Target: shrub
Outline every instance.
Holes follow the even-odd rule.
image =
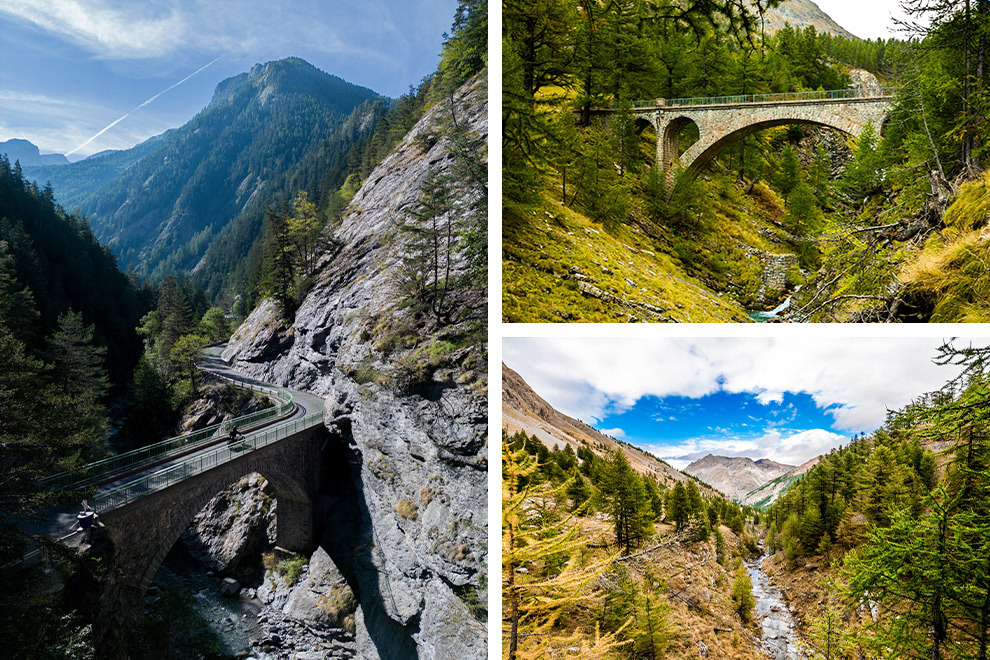
[[[737,570],[732,592],[732,598],[735,608],[739,615],[744,625],[748,625],[754,620],[754,615],[755,601],[752,590],[752,584],[748,574],[744,566],[740,566]]]
[[[403,519],[414,520],[418,517],[418,506],[410,500],[404,499],[398,501],[395,506],[395,510]]]

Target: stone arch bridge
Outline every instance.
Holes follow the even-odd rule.
[[[83,475],[62,473],[42,480],[41,486],[52,491],[76,492],[88,486],[96,490],[88,500],[104,526],[98,530],[101,572],[86,575],[97,583],[89,586],[98,658],[123,657],[134,623],[143,617],[145,593],[167,554],[197,514],[212,498],[248,474],[259,473],[271,483],[278,502],[276,545],[287,550],[308,554],[315,548],[321,535],[320,498],[328,486],[328,475],[333,473],[322,399],[306,392],[285,390],[239,375],[219,359],[219,348],[213,347],[200,364],[202,370],[245,387],[272,395],[279,402],[270,408],[90,464]],[[43,533],[73,546],[81,546],[81,533],[76,529],[77,506],[70,505],[50,513]],[[228,433],[232,424],[243,433],[235,442],[228,442]],[[42,560],[38,550],[26,555],[24,565]]]
[[[880,131],[893,105],[894,88],[878,88],[873,90],[843,90],[740,96],[678,99],[633,102],[633,110],[639,132],[651,126],[657,135],[657,163],[668,173],[679,164],[685,167],[691,176],[695,176],[732,143],[764,129],[782,125],[805,124],[827,126],[858,138],[870,122]],[[681,155],[679,149],[680,133],[692,123],[698,126],[699,139]]]

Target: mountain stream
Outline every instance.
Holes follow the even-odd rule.
[[[774,660],[803,660],[805,656],[801,648],[800,639],[790,610],[778,588],[771,584],[769,577],[762,571],[761,562],[768,555],[763,555],[759,559],[746,562],[747,570],[751,579],[756,606],[756,615],[761,627],[762,649]]]

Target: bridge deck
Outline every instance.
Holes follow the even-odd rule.
[[[774,105],[815,102],[824,103],[846,101],[858,102],[884,100],[888,100],[894,97],[899,88],[885,87],[876,92],[864,93],[851,89],[745,95],[664,99],[663,98],[631,101],[633,111],[666,110],[689,108],[693,109],[745,105]],[[611,109],[615,109],[614,104]]]
[[[228,448],[226,438],[222,437],[190,453],[184,452],[171,458],[156,458],[149,460],[144,468],[129,468],[119,476],[108,476],[99,482],[95,496],[88,501],[98,513],[115,508],[140,497],[239,457],[256,446],[266,446],[322,421],[323,399],[308,392],[289,390],[296,408],[295,412],[286,418],[281,418],[245,434],[244,440]],[[76,515],[80,508],[78,503],[68,503],[49,513],[42,525],[32,525],[30,531],[76,545],[81,534],[76,528]],[[248,377],[234,370],[220,358],[222,347],[211,347],[199,364],[202,370],[244,386],[273,388],[277,386]]]

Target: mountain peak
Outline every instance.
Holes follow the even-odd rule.
[[[208,108],[220,106],[244,95],[257,97],[263,106],[276,97],[300,96],[320,98],[334,106],[336,102],[357,98],[366,99],[380,99],[387,98],[368,88],[348,82],[337,76],[325,72],[298,56],[254,64],[250,71],[225,79],[218,84]],[[342,105],[340,110],[346,113],[353,105],[348,103],[346,109]]]
[[[812,0],[785,0],[779,6],[765,10],[763,16],[765,29],[769,33],[775,33],[788,24],[797,29],[813,27],[820,33],[829,33],[833,35],[850,39],[857,39],[857,37],[837,23]]]
[[[768,482],[792,470],[794,466],[784,465],[766,458],[756,460],[746,457],[734,457],[716,456],[711,453],[691,463],[683,471],[702,480],[733,498],[738,499]]]
[[[39,148],[29,140],[18,138],[13,138],[6,141],[0,141],[0,154],[6,154],[12,163],[16,161],[23,166],[50,165],[65,164],[69,162],[63,154],[41,154]]]

